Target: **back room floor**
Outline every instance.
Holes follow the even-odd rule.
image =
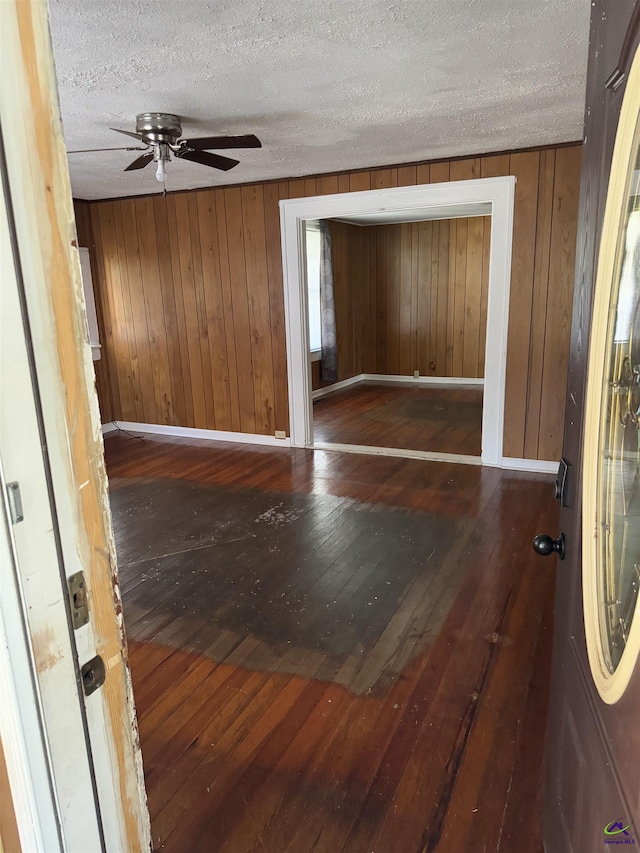
[[[483,407],[483,388],[397,385],[369,382],[364,382],[329,394],[315,400],[313,404],[314,441],[318,442],[360,445],[473,456],[480,457]]]

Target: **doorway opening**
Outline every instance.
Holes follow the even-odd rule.
[[[501,177],[280,201],[285,298],[291,445],[501,466],[502,455],[512,229],[515,177]],[[465,300],[465,282],[455,270],[456,255],[465,253],[470,221],[475,236],[473,251],[479,252],[476,325],[464,368],[463,341],[454,360],[453,315],[438,318],[436,302],[427,291],[434,285],[426,264],[428,240],[429,265],[433,263],[434,232],[437,228],[435,261],[444,248],[455,264],[452,281],[461,285],[455,310],[461,315],[460,332],[469,307]],[[333,331],[342,342],[337,348],[338,368],[323,377],[319,371],[319,327],[314,329],[312,303],[318,289],[307,274],[317,238],[308,239],[321,229],[338,243],[360,231],[359,248],[346,267],[339,259],[333,272],[335,304],[329,305],[328,317],[344,327]],[[398,294],[387,295],[378,269],[375,282],[370,278],[372,265],[388,263],[387,246],[393,265],[411,242],[412,246],[399,273]],[[471,434],[474,418],[481,421],[481,442],[435,439],[436,423],[446,424],[463,418],[464,422],[456,435]],[[437,343],[426,334],[418,335],[418,326],[435,328],[438,322],[451,328],[440,335],[440,366],[437,362]],[[384,311],[398,312],[390,340],[386,340]],[[376,397],[384,396],[384,417],[372,416]],[[365,299],[355,296],[353,280],[365,281]],[[482,301],[483,251],[486,268],[485,305]],[[450,234],[460,234],[460,252],[450,244]],[[339,303],[352,287],[351,304]],[[348,314],[350,327],[348,335],[343,332]],[[348,259],[349,251],[337,253]]]

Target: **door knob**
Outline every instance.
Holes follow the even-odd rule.
[[[533,541],[533,548],[540,556],[548,556],[556,552],[562,561],[566,556],[565,537],[561,531],[558,538],[554,540],[548,535],[544,534],[540,534],[535,537]]]

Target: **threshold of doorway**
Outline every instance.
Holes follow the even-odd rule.
[[[347,444],[327,442],[314,442],[308,449],[328,451],[354,453],[382,456],[386,456],[429,461],[442,462],[481,466],[482,461],[480,456],[408,449],[362,445]]]

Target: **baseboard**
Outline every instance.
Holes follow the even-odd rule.
[[[335,443],[315,442],[312,449],[317,450],[387,456],[428,461],[443,462],[481,466],[481,458],[476,456],[405,449],[359,445],[355,445]]]
[[[406,385],[440,387],[484,387],[484,379],[480,378],[422,376],[418,377],[398,375],[374,374],[362,373],[311,392],[313,401],[353,385],[364,383],[374,383],[380,385]]]
[[[312,401],[328,395],[336,391],[361,383],[363,380],[364,374],[360,374],[344,380],[339,381],[325,387],[312,391]]]
[[[484,378],[447,377],[425,376],[416,377],[401,375],[371,374],[364,373],[360,375],[360,381],[373,382],[380,384],[387,384],[391,385],[406,384],[427,386],[450,387],[484,387]]]
[[[546,473],[553,474],[557,473],[559,462],[551,461],[508,457],[503,457],[502,460],[501,468],[509,470],[533,472],[534,473]]]
[[[118,430],[123,430],[129,432],[171,436],[216,441],[278,447],[291,447],[290,437],[279,439],[274,436],[227,431],[192,428],[165,425],[118,421],[113,421],[102,426],[103,435]]]

